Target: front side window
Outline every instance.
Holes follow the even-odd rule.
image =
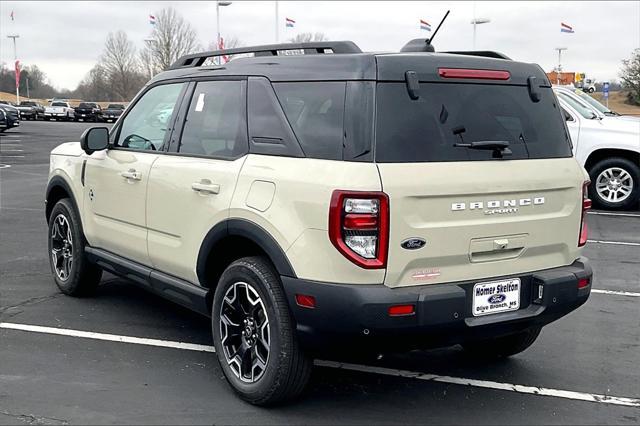
[[[238,158],[248,152],[248,145],[246,115],[246,81],[206,81],[197,83],[191,101],[182,133],[179,150],[180,153],[225,158]]]
[[[147,91],[136,103],[124,119],[115,145],[119,147],[143,150],[161,150],[163,145],[178,98],[186,83],[175,83],[156,86]]]
[[[344,121],[344,111],[346,82],[301,82],[299,83],[274,83],[273,85],[279,100],[306,156],[312,158],[342,160]]]

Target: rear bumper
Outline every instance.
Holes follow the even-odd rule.
[[[321,283],[286,277],[282,277],[289,304],[296,322],[299,339],[305,347],[316,350],[326,349],[336,345],[352,344],[360,348],[372,346],[383,353],[382,343],[393,343],[395,349],[399,347],[437,347],[507,335],[527,328],[543,326],[567,314],[586,302],[591,290],[592,270],[586,258],[580,258],[571,265],[521,275],[520,308],[516,311],[501,313],[478,317],[472,315],[472,294],[475,281],[391,289],[383,285],[353,285]],[[415,304],[415,315],[391,317],[387,313],[390,305]],[[312,295],[317,300],[315,309],[302,307],[296,304],[295,294]],[[589,279],[589,286],[578,288],[579,279]],[[543,286],[543,298],[538,300],[539,286]],[[482,282],[514,276],[481,279]]]

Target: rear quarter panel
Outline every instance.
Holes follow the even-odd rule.
[[[243,167],[230,208],[230,218],[246,219],[262,227],[274,238],[285,253],[298,278],[316,281],[355,284],[381,284],[384,280],[384,270],[368,270],[360,268],[341,255],[329,240],[328,233],[329,206],[332,192],[337,189],[368,191],[381,191],[379,172],[374,164],[300,158],[290,158],[250,154]]]

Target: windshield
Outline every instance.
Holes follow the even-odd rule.
[[[610,109],[605,106],[589,95],[581,91],[576,92],[576,93],[580,98],[588,103],[594,108],[603,114],[612,112]]]
[[[36,106],[35,102],[26,102],[24,101],[20,103],[20,106]]]
[[[66,107],[67,105],[66,103],[60,102],[54,102],[50,105],[53,107]]]
[[[107,108],[108,109],[124,109],[124,106],[119,104],[109,104]]]
[[[507,141],[512,154],[507,159],[544,158],[571,157],[571,148],[559,108],[550,88],[541,88],[541,99],[538,103],[531,100],[526,86],[516,86],[477,84],[420,83],[419,100],[411,100],[404,83],[379,83],[377,90],[376,162],[425,162],[487,160],[493,160],[492,150],[477,150],[454,146],[454,144],[484,141]]]
[[[584,103],[570,95],[564,92],[559,91],[556,92],[557,96],[566,102],[583,117],[589,119],[593,119],[597,117],[597,115],[592,107],[587,107]]]

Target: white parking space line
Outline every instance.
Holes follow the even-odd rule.
[[[640,243],[636,242],[623,242],[615,241],[595,240],[587,240],[588,243],[602,244],[605,245],[613,245],[634,246],[640,246]]]
[[[623,291],[606,290],[596,289],[592,289],[591,292],[594,293],[612,295],[616,295],[634,297],[640,297],[640,293]]]
[[[427,374],[416,372],[378,367],[318,360],[315,365],[354,371],[373,373],[390,376],[410,378],[420,380],[462,385],[527,394],[546,396],[568,399],[600,403],[633,407],[640,407],[640,398],[617,397],[613,396],[587,393],[555,389],[489,381]]]
[[[194,351],[209,352],[215,352],[214,346],[209,346],[196,344],[162,340],[100,333],[89,332],[76,330],[48,327],[10,323],[0,323],[0,329],[8,329],[39,333],[59,335],[84,338],[90,339],[151,346],[163,347]]]
[[[315,360],[313,364],[317,366],[406,378],[428,381],[506,391],[524,394],[537,395],[591,402],[640,408],[640,398],[619,397],[613,396],[522,385],[439,375],[378,367],[321,360]],[[213,346],[163,340],[134,337],[49,327],[12,323],[0,323],[0,329],[4,329],[75,337],[117,342],[204,352],[216,352]]]
[[[7,152],[23,152],[23,150],[21,149],[5,149],[2,147],[0,147],[0,154]]]
[[[628,213],[622,213],[608,212],[588,211],[587,214],[592,215],[610,216],[631,217],[636,217],[640,218],[640,214]]]

